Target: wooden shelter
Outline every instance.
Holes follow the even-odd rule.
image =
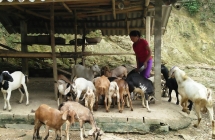
[[[0,0],[0,21],[10,34],[19,33],[21,36],[21,52],[14,52],[0,53],[0,57],[18,57],[22,58],[22,64],[23,72],[28,73],[27,58],[36,58],[41,57],[52,58],[53,62],[53,68],[54,80],[57,80],[57,70],[56,57],[71,57],[75,58],[80,57],[82,58],[87,55],[91,55],[91,52],[84,53],[85,43],[82,43],[82,52],[77,52],[77,34],[83,34],[82,40],[85,42],[85,36],[88,32],[96,29],[100,29],[103,35],[128,35],[131,30],[139,30],[141,33],[146,35],[146,39],[149,41],[151,35],[155,35],[155,80],[160,78],[160,68],[161,58],[160,54],[161,48],[161,36],[165,31],[168,20],[172,7],[169,2],[177,0],[169,0],[167,5],[160,0],[157,1],[153,0],[53,0]],[[28,45],[34,44],[33,39],[29,43],[29,34],[45,34],[49,36],[48,40],[49,42],[41,43],[43,44],[51,46],[53,52],[47,53],[28,53]],[[75,52],[71,52],[71,54],[63,53],[57,54],[55,51],[55,45],[67,45],[57,41],[54,35],[57,34],[75,34]],[[158,79],[155,83],[156,91],[160,91],[160,84]],[[114,54],[105,54],[108,55],[116,55]],[[42,44],[38,42],[37,42],[35,44]],[[160,95],[157,95],[158,100]]]

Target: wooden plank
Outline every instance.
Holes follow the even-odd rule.
[[[23,12],[25,12],[32,15],[46,19],[50,19],[48,17],[38,14],[29,10],[24,9],[21,7],[16,5],[12,5],[13,7]]]
[[[112,0],[112,8],[113,14],[113,18],[116,19],[116,13],[115,4],[115,0]]]
[[[68,10],[70,14],[73,15],[73,11],[67,6],[67,3],[66,5],[63,1],[62,4],[67,10],[67,12]]]

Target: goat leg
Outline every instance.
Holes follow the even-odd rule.
[[[3,93],[4,99],[4,108],[2,109],[6,110],[7,108],[7,101],[6,97],[7,93]]]
[[[194,124],[194,127],[198,128],[196,127],[198,127],[201,120],[201,106],[197,103],[195,103],[195,109],[198,120],[196,124]]]
[[[168,102],[171,102],[172,98],[171,96],[172,90],[173,89],[169,88],[169,98]]]
[[[22,103],[24,95],[24,91],[23,93],[24,90],[22,86],[21,88],[18,89],[21,94],[21,97],[19,103]]]
[[[178,96],[179,94],[177,90],[175,90],[177,100],[176,104],[179,105],[179,100]]]
[[[215,139],[215,121],[213,119],[212,122],[212,139]]]
[[[152,112],[151,111],[149,107],[148,100],[146,100],[146,107],[148,112]]]
[[[47,140],[49,136],[49,126],[46,125],[45,136],[44,140]]]

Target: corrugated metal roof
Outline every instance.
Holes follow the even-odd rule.
[[[87,32],[97,29],[101,29],[104,36],[105,35],[128,35],[129,31],[135,29],[140,30],[143,35],[145,33],[144,16],[144,1],[140,0],[134,0],[126,1],[125,8],[122,10],[118,9],[116,4],[115,9],[116,15],[116,19],[114,19],[112,5],[112,0],[100,0],[101,5],[84,0],[77,1],[73,2],[68,0],[60,3],[55,0],[55,33],[60,34],[75,34],[75,28],[74,11],[76,11],[77,17],[77,33],[82,35],[85,27]],[[28,34],[49,34],[50,28],[50,20],[46,18],[50,18],[50,3],[37,3],[33,4],[28,2],[23,4],[18,3],[14,5],[11,2],[11,6],[0,6],[0,21],[6,29],[10,34],[15,33],[20,33],[20,21],[25,21],[27,24],[27,30]],[[162,12],[162,25],[165,30],[168,20],[172,7],[167,5],[163,5]],[[154,7],[153,5],[154,1],[150,1],[148,8],[147,15],[151,16],[151,27],[155,26],[154,25]],[[74,12],[72,14],[61,4],[65,4]],[[89,9],[92,8],[92,10]]]

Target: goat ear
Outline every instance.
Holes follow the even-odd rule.
[[[64,94],[65,95],[67,95],[71,90],[71,86],[69,86],[69,87],[65,89]]]
[[[92,136],[94,132],[94,129],[90,129],[92,130],[89,130],[88,135]]]
[[[1,73],[0,78],[0,82],[4,81],[3,80],[3,75]]]
[[[66,111],[64,111],[62,116],[62,120],[67,120],[68,110]]]
[[[75,118],[77,115],[75,111],[73,110],[69,110],[69,114],[71,118],[70,123],[73,124],[75,123]]]

